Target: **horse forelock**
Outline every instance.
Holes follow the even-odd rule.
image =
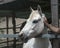
[[[29,20],[33,20],[31,19],[35,18],[39,16],[40,18],[40,15],[38,11],[39,10],[36,10],[32,11],[29,17]]]

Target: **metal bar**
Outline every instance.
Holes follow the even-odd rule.
[[[16,27],[15,16],[16,16],[14,11],[11,13],[13,14],[12,18],[13,28],[13,33],[16,34]],[[13,48],[16,48],[16,38],[14,38]]]
[[[8,16],[6,16],[6,24],[7,30],[6,28],[7,31],[7,35],[8,33]],[[9,39],[7,37],[7,47],[9,48],[9,42],[8,41]]]
[[[18,34],[0,34],[0,38],[15,38],[19,39],[20,38]],[[54,34],[42,34],[44,35],[40,36],[40,38],[56,38]],[[57,38],[60,38],[60,35],[58,35]]]
[[[18,34],[0,34],[0,38],[18,38]]]
[[[13,29],[13,27],[10,27],[7,29]],[[16,27],[16,29],[20,28],[22,27]],[[0,28],[1,29],[6,29],[8,28]]]

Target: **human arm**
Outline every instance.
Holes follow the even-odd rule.
[[[46,17],[45,16],[44,21],[45,25],[52,31],[55,32],[60,33],[60,28],[56,27],[51,24],[49,24]]]

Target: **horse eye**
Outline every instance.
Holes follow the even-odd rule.
[[[34,20],[33,23],[38,23],[38,20]]]
[[[42,19],[37,19],[39,20],[34,20],[33,23],[37,23]]]

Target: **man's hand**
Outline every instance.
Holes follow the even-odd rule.
[[[44,23],[48,23],[47,19],[48,18],[44,17]]]

